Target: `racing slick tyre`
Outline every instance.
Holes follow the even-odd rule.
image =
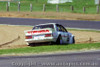
[[[62,44],[63,43],[61,35],[60,35],[57,40],[56,43],[58,44]]]

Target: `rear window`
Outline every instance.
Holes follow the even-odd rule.
[[[49,28],[54,29],[54,28],[53,24],[48,24],[50,25],[41,25],[33,27],[33,31],[35,29],[42,29]]]

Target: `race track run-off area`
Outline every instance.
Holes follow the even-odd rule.
[[[76,52],[72,52],[72,54],[68,49],[68,51],[66,50],[65,53],[55,54],[55,51],[54,54],[40,55],[34,55],[34,52],[37,52],[35,51],[39,47],[29,47],[25,44],[27,43],[23,40],[25,40],[25,36],[24,31],[26,30],[30,30],[32,29],[34,25],[46,23],[59,23],[63,25],[64,25],[65,28],[66,26],[69,32],[71,32],[74,36],[75,34],[75,38],[76,44],[68,45],[64,45],[65,46],[62,48],[62,46],[62,45],[54,45],[59,49],[59,47],[60,46],[62,50],[65,47],[67,50],[66,46],[78,46],[82,45],[79,43],[83,43],[84,46],[86,44],[86,48],[88,44],[85,43],[89,43],[91,47],[91,45],[97,47],[94,45],[99,45],[100,41],[100,31],[93,31],[96,30],[100,30],[100,21],[82,21],[62,20],[58,20],[40,19],[35,19],[13,18],[0,18],[0,52],[0,67],[100,67],[100,51],[96,51],[84,52],[87,49],[85,48],[80,51]],[[93,30],[76,30],[75,28],[86,29],[95,29]],[[18,52],[22,55],[20,55],[16,54],[18,53],[13,53],[13,51]],[[43,48],[42,46],[41,51],[45,48],[47,50],[46,46]],[[28,54],[27,50],[31,50],[29,52],[32,54]],[[27,53],[25,55],[24,53],[25,49]],[[52,50],[54,46],[52,46],[51,50],[52,52]],[[69,28],[73,28],[75,29],[68,29]],[[19,48],[21,47],[26,47],[24,48]],[[9,52],[8,55],[6,53],[8,52]],[[10,52],[10,56],[8,56],[9,54]],[[30,52],[34,51],[33,52],[33,53]],[[51,47],[50,45],[49,48]],[[2,52],[7,52],[5,53]],[[28,56],[31,55],[33,56]],[[35,50],[33,50],[34,48]],[[73,49],[72,51],[74,51]],[[82,50],[83,52],[81,52]],[[49,53],[48,51],[47,53]],[[70,53],[67,53],[68,52]]]
[[[5,48],[12,48],[19,47],[23,47],[27,46],[25,41],[23,40],[25,40],[25,36],[24,31],[26,30],[30,30],[32,29],[34,25],[46,23],[58,23],[63,25],[64,27],[76,29],[76,28],[81,29],[90,29],[99,30],[100,28],[100,22],[98,21],[86,21],[70,20],[58,20],[42,19],[37,19],[21,18],[0,18],[0,25],[1,23],[0,28],[0,38],[1,36],[0,41],[0,49]],[[72,33],[74,36],[75,34],[75,40],[76,42],[74,43],[91,43],[100,42],[100,32],[86,31],[72,30],[68,29],[68,31]]]

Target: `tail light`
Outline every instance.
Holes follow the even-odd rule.
[[[51,37],[53,35],[49,34],[45,34],[45,37]]]
[[[26,36],[26,39],[32,39],[32,36]]]

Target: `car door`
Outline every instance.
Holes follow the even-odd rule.
[[[58,34],[60,34],[62,38],[63,44],[64,42],[65,36],[64,38],[65,35],[61,27],[61,25],[57,24],[56,27],[57,25],[57,30]]]
[[[65,43],[69,42],[68,41],[68,33],[66,29],[61,25],[60,26],[60,27],[62,31],[64,36],[63,37],[64,44]]]

